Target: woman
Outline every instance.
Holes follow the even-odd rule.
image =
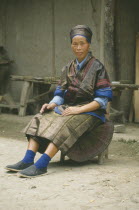
[[[20,177],[33,177],[45,174],[47,171],[47,167],[50,161],[57,152],[61,150],[63,154],[66,154],[82,134],[99,125],[105,121],[105,116],[107,103],[112,97],[112,92],[110,86],[110,82],[106,71],[104,67],[92,54],[89,50],[92,36],[92,31],[87,25],[78,25],[71,29],[70,35],[71,43],[71,47],[76,57],[77,58],[63,68],[60,82],[54,93],[54,97],[49,104],[44,104],[41,109],[39,114],[35,115],[25,129],[25,133],[28,139],[28,147],[25,155],[23,159],[14,165],[9,165],[5,168],[12,171],[21,171],[18,173]],[[34,159],[37,151],[43,154],[38,161],[34,165]]]

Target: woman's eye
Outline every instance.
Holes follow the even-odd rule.
[[[84,45],[86,44],[86,42],[82,42],[79,44]]]
[[[75,47],[80,46],[82,46],[86,43],[80,43],[78,44],[76,43],[71,44]]]

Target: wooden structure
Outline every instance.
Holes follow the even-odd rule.
[[[19,113],[19,116],[25,116],[26,114],[27,105],[30,103],[33,103],[38,101],[43,97],[46,95],[48,95],[52,89],[51,85],[59,83],[58,82],[59,78],[55,77],[43,77],[43,78],[28,76],[18,76],[12,75],[11,78],[11,80],[16,81],[22,81],[23,83],[22,91],[21,92],[20,101],[19,103],[15,103],[12,98],[9,94],[4,95],[2,99],[1,97],[1,102],[3,98],[3,100],[7,103],[0,103],[0,106],[1,108],[4,107],[11,109],[18,109]],[[32,98],[30,98],[30,94],[32,89],[34,85],[35,84],[44,84],[48,85],[48,91],[39,95],[36,96]]]
[[[134,96],[134,94],[139,94],[139,83],[137,84],[120,84],[120,81],[119,84],[112,84],[113,95],[116,96],[117,96],[117,100],[120,100],[120,98],[122,91],[132,91]],[[118,111],[112,107],[110,109],[110,119],[113,120],[114,118],[118,118],[118,116],[122,116],[120,117],[121,119],[120,121],[123,123],[125,123],[126,120],[124,116],[124,112],[122,111]],[[135,117],[136,117],[134,111],[133,102],[134,104],[133,99],[132,97],[132,103],[130,100],[130,102],[132,105],[129,112],[129,122],[133,122]],[[137,106],[138,108],[138,105]]]
[[[22,81],[23,83],[20,99],[20,101],[19,103],[15,103],[11,96],[8,93],[4,95],[0,98],[1,102],[3,100],[7,103],[0,103],[0,108],[5,107],[11,109],[18,109],[19,116],[25,116],[26,114],[27,105],[30,103],[38,102],[41,98],[47,95],[54,90],[53,87],[54,84],[55,86],[58,82],[60,78],[58,77],[40,77],[24,76],[20,76],[12,75],[11,78],[12,81]],[[118,95],[119,96],[120,96],[122,91],[125,90],[137,90],[139,89],[139,85],[133,84],[122,84],[118,83],[120,84],[112,84],[112,87],[113,93]],[[38,84],[37,89],[39,86],[39,84],[44,84],[48,86],[48,91],[35,96],[32,98],[30,98],[30,94],[32,89],[33,89],[34,84]],[[119,112],[115,113],[116,114]]]
[[[136,73],[135,82],[137,84],[139,84],[139,32],[136,37],[136,70],[135,75]],[[135,122],[139,122],[139,91],[135,91],[134,96],[134,103],[135,117]]]

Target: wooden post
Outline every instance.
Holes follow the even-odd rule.
[[[137,84],[138,86],[139,82],[139,33],[137,33],[136,40],[136,70],[135,75],[136,73],[135,78],[135,84]],[[139,122],[139,90],[135,90],[137,91],[134,91],[134,102],[135,116],[135,122]]]
[[[25,81],[24,82],[21,94],[20,105],[19,116],[25,116],[26,113],[27,103],[29,96],[32,83],[33,82]]]
[[[104,15],[101,11],[101,15],[104,16],[104,22],[105,20],[104,24],[105,25],[101,24],[103,28],[104,32],[104,63],[107,70],[109,74],[111,80],[115,80],[116,75],[115,74],[115,53],[114,36],[115,18],[115,0],[106,0],[102,0],[102,2],[104,1],[105,3],[106,4],[102,3],[102,5],[104,8]]]
[[[100,16],[101,14],[100,25],[100,60],[104,65],[104,32],[105,18],[104,12],[105,10],[105,1],[103,0],[101,0],[101,12]]]
[[[55,60],[55,0],[52,0],[52,76],[55,76],[56,75]]]

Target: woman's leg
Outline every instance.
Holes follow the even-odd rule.
[[[11,165],[7,165],[6,168],[7,170],[14,171],[20,171],[27,168],[28,167],[34,164],[34,160],[37,150],[38,152],[39,145],[36,141],[31,138],[30,138],[28,143],[27,150],[23,159],[15,164]]]
[[[46,149],[44,153],[41,157],[35,164],[35,165],[38,169],[47,168],[48,165],[51,159],[51,157],[52,159],[57,152],[58,152],[58,148],[52,143],[50,143]]]
[[[35,139],[30,138],[28,142],[27,150],[23,159],[22,160],[23,163],[34,163],[34,159],[37,151],[38,151],[39,147],[39,143],[34,140]]]
[[[46,154],[51,158],[53,158],[56,153],[58,152],[58,148],[52,143],[50,143],[45,151],[45,155]]]
[[[34,140],[35,139],[30,138],[28,143],[27,150],[31,150],[36,153],[38,151],[39,147],[39,143]]]
[[[42,175],[46,173],[47,171],[47,167],[50,161],[58,151],[58,149],[53,143],[49,143],[49,144],[44,153],[38,160],[35,164],[24,170],[20,172],[19,176],[22,177],[33,177]]]

